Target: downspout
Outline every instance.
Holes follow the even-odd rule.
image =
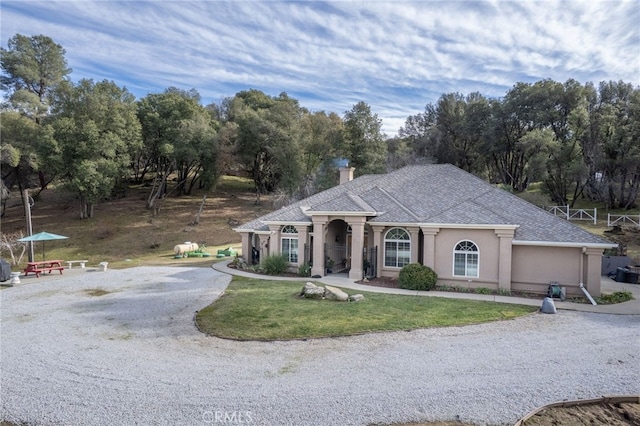
[[[584,280],[584,257],[587,250],[586,247],[582,247],[582,249],[580,259],[580,282],[579,287],[585,295],[592,305],[597,305],[596,301],[592,297],[584,286],[583,284]]]
[[[592,305],[597,305],[597,303],[596,302],[588,292],[586,288],[584,287],[582,283],[580,283],[580,288],[587,298],[588,298]]]
[[[587,248],[583,246],[581,252],[579,265],[580,269],[580,275],[579,273],[580,279],[580,280],[581,285],[584,281],[584,257],[586,253],[587,249]]]

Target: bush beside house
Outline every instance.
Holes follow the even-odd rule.
[[[399,273],[399,284],[401,288],[413,290],[431,290],[435,287],[438,277],[436,273],[430,268],[418,263],[412,263],[404,266]]]

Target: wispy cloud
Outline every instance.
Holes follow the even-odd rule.
[[[111,79],[141,97],[172,86],[198,89],[205,102],[216,102],[239,91],[255,87],[273,96],[285,91],[309,109],[343,113],[359,101],[366,101],[383,121],[385,131],[392,136],[408,116],[419,112],[445,92],[480,92],[488,96],[501,96],[518,81],[533,82],[547,77],[561,82],[571,78],[581,81],[622,80],[640,85],[640,4],[636,1],[417,1],[413,2],[381,1],[284,2],[280,1],[5,1],[0,2],[2,46],[15,34],[47,34],[66,49],[73,78]]]

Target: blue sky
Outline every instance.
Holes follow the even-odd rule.
[[[253,88],[274,96],[284,91],[312,111],[332,111],[341,115],[359,101],[365,101],[383,121],[383,130],[392,137],[408,116],[422,112],[426,104],[434,102],[444,93],[455,92],[466,94],[477,91],[489,97],[503,96],[516,82],[533,82],[546,78],[562,82],[572,78],[582,83],[617,79],[640,86],[640,1],[506,1],[422,1],[406,2],[373,0],[317,2],[309,1],[51,1],[1,1],[1,46],[14,34],[47,35],[65,48],[73,82],[82,78],[107,79],[127,88],[138,98],[173,87],[198,90],[206,104],[230,97],[242,90]]]

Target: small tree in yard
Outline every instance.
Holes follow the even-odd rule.
[[[430,268],[418,263],[413,263],[404,266],[399,273],[399,284],[401,288],[413,290],[430,290],[435,287],[438,277],[436,273]]]
[[[9,234],[0,233],[0,253],[7,251],[9,254],[12,260],[11,264],[15,266],[20,263],[28,247],[28,242],[17,241],[24,236],[21,232],[17,232]]]

